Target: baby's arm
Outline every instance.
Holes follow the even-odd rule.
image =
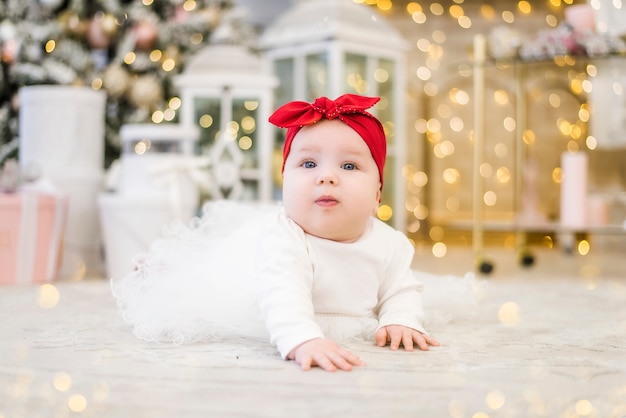
[[[389,325],[381,327],[376,333],[375,336],[376,345],[382,347],[389,343],[391,350],[397,350],[401,343],[406,351],[413,351],[414,344],[416,344],[418,348],[424,351],[427,351],[429,346],[439,346],[439,342],[433,338],[414,329],[400,325]]]
[[[315,321],[311,292],[313,273],[306,248],[301,238],[289,236],[290,229],[285,228],[276,228],[265,235],[263,243],[260,247],[256,264],[259,289],[259,306],[269,332],[272,344],[276,345],[283,358],[295,361],[304,371],[316,366],[328,371],[349,370],[354,366],[364,364],[357,356],[341,347],[335,342],[325,338],[321,329]]]
[[[301,366],[302,370],[309,370],[312,366],[317,366],[327,371],[335,371],[338,369],[348,371],[352,370],[352,366],[362,366],[366,364],[356,355],[338,345],[335,341],[324,338],[317,338],[305,342],[294,348],[287,356],[288,359],[293,360]]]
[[[429,346],[439,346],[437,340],[429,336],[424,329],[422,324],[423,314],[421,292],[423,285],[416,277],[411,265],[415,250],[411,244],[400,232],[394,238],[396,245],[388,245],[389,248],[393,248],[385,279],[381,284],[379,291],[379,304],[378,308],[379,322],[379,327],[375,335],[375,341],[378,346],[384,346],[389,343],[391,350],[397,350],[401,344],[406,351],[413,351],[415,345],[422,350],[428,350]]]

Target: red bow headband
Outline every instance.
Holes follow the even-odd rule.
[[[381,186],[383,182],[383,173],[386,156],[386,139],[381,122],[373,115],[366,111],[381,99],[377,97],[368,97],[351,94],[344,94],[333,101],[325,97],[318,98],[312,103],[300,101],[294,101],[287,103],[280,107],[270,116],[269,121],[280,128],[287,128],[286,138],[283,150],[283,168],[291,147],[292,142],[295,136],[302,127],[313,124],[322,119],[339,119],[358,133],[367,145],[378,168]]]

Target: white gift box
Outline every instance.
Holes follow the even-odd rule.
[[[133,259],[139,254],[146,252],[150,246],[162,233],[164,226],[177,219],[186,223],[195,215],[196,207],[196,202],[187,202],[182,205],[182,216],[176,214],[167,196],[139,196],[128,196],[112,193],[102,193],[99,197],[100,215],[105,247],[105,264],[108,277],[120,277],[131,272],[134,266]]]
[[[85,175],[95,176],[104,173],[104,127],[106,94],[102,91],[97,91],[87,87],[79,87],[52,85],[23,86],[19,91],[20,109],[19,125],[20,139],[20,154],[19,161],[21,167],[34,167],[46,177],[58,175],[80,178]]]

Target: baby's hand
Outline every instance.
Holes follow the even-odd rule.
[[[338,369],[348,371],[352,370],[352,366],[362,366],[366,364],[356,355],[342,348],[335,342],[329,339],[321,338],[317,338],[305,342],[296,347],[288,354],[287,358],[295,361],[301,366],[302,370],[309,370],[312,366],[317,366],[327,371],[335,371]]]
[[[404,347],[405,351],[413,351],[414,343],[421,349],[425,351],[429,349],[428,346],[439,346],[439,342],[433,338],[409,327],[398,325],[389,325],[380,328],[375,335],[376,344],[381,347],[385,346],[389,342],[391,350],[397,350],[401,343]]]

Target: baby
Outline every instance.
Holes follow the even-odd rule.
[[[412,245],[405,236],[374,217],[380,202],[386,153],[386,138],[380,121],[366,110],[380,99],[347,94],[333,101],[323,97],[310,104],[303,102],[291,102],[279,108],[269,119],[273,124],[288,129],[283,154],[283,183],[284,227],[268,232],[261,248],[272,250],[259,252],[258,276],[261,281],[260,307],[271,338],[285,358],[294,360],[305,370],[315,365],[332,372],[337,369],[350,370],[352,366],[364,364],[360,358],[326,337],[318,323],[323,318],[343,317],[358,320],[370,318],[376,324],[374,338],[378,346],[389,344],[393,351],[401,345],[409,352],[416,346],[422,350],[438,345],[437,341],[425,333],[422,325],[421,286],[410,267],[414,252]]]

